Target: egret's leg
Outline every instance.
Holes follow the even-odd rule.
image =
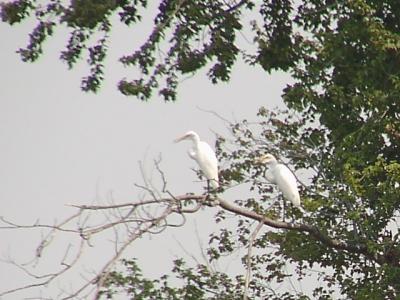
[[[285,222],[285,213],[286,207],[285,200],[283,197],[283,222]]]
[[[178,213],[181,213],[182,211],[182,202],[181,201],[177,201],[177,209]]]
[[[208,178],[206,181],[207,181],[207,186],[206,190],[207,188],[206,192],[205,203],[207,205],[210,205],[208,204],[210,197],[210,186]]]
[[[294,206],[291,202],[290,205],[292,213],[292,223],[294,223],[295,222],[295,218],[293,214],[293,212]]]
[[[219,201],[217,197],[215,197],[215,195],[216,189],[212,188],[210,185],[210,180],[207,180],[207,193],[205,199],[207,203],[205,204],[214,207],[219,205]]]

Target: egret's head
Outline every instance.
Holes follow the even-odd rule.
[[[182,136],[174,140],[175,143],[177,143],[183,140],[187,139],[195,141],[197,139],[199,139],[199,137],[197,133],[193,131],[189,131],[187,132]]]
[[[271,154],[265,154],[255,159],[255,162],[258,164],[268,164],[266,165],[272,164],[277,162],[276,158]]]

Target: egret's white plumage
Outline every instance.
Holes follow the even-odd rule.
[[[265,174],[266,179],[273,184],[276,184],[281,192],[283,193],[284,197],[290,201],[295,206],[300,208],[300,196],[298,190],[297,183],[295,175],[291,172],[289,168],[283,164],[277,162],[276,158],[272,154],[267,154],[260,157],[256,160],[258,163],[262,163],[268,165],[268,169]]]
[[[218,175],[218,161],[215,154],[214,150],[210,146],[210,145],[203,141],[201,141],[199,135],[193,131],[189,131],[181,137],[176,139],[175,142],[179,142],[183,140],[191,140],[193,143],[193,148],[189,149],[188,153],[191,158],[195,160],[198,164],[201,170],[213,188],[219,188]]]

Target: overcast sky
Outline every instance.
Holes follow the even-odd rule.
[[[178,100],[174,103],[165,103],[156,95],[146,104],[135,98],[122,96],[116,89],[117,81],[133,71],[122,69],[116,58],[134,48],[144,37],[139,30],[131,37],[138,37],[131,44],[127,43],[124,29],[114,30],[112,44],[106,70],[106,80],[98,94],[86,94],[80,91],[80,80],[87,72],[84,64],[71,71],[58,59],[59,51],[67,41],[62,31],[44,45],[45,55],[34,64],[22,63],[15,51],[26,44],[31,24],[27,23],[12,28],[0,22],[0,34],[2,41],[0,48],[0,180],[0,215],[19,223],[30,224],[36,221],[49,222],[60,220],[75,211],[66,204],[87,204],[109,197],[111,191],[115,202],[128,202],[137,199],[138,192],[133,183],[142,181],[137,162],[146,158],[149,170],[153,159],[161,153],[163,158],[162,167],[167,175],[170,189],[177,194],[202,191],[202,184],[196,181],[195,174],[189,169],[196,165],[186,154],[189,143],[173,144],[173,139],[189,130],[194,130],[199,133],[202,139],[214,146],[215,136],[213,132],[225,133],[224,125],[217,117],[202,111],[198,108],[214,111],[231,120],[244,118],[252,119],[261,105],[271,108],[282,104],[280,96],[282,89],[289,80],[289,76],[282,74],[268,75],[259,68],[252,68],[242,65],[236,66],[229,84],[212,85],[203,73],[184,81],[179,89]],[[129,250],[129,255],[141,257],[145,274],[157,274],[161,262],[151,265],[160,250],[156,240],[163,244],[163,251],[171,255],[183,255],[174,239],[179,239],[190,250],[197,247],[196,238],[185,231],[171,230],[162,236],[149,239]],[[21,262],[30,259],[40,238],[40,233],[19,232],[0,230],[1,247],[0,254],[4,257],[10,254]],[[18,270],[6,264],[0,264],[1,289],[17,286],[23,278]],[[204,219],[191,218],[189,223],[192,232],[194,222],[204,222]],[[200,232],[200,238],[207,242],[207,227],[204,232]],[[20,299],[21,295],[17,294],[3,299]],[[170,258],[164,260],[170,267]]]

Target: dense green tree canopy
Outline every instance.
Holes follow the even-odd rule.
[[[154,29],[140,48],[120,58],[122,64],[140,69],[141,77],[119,81],[120,92],[147,100],[157,91],[166,100],[176,100],[179,78],[206,68],[211,82],[229,81],[233,65],[240,59],[251,65],[260,66],[267,72],[279,70],[289,72],[295,81],[283,90],[283,98],[290,111],[277,113],[261,108],[257,122],[232,124],[233,146],[224,147],[230,141],[221,138],[218,143],[219,159],[229,161],[229,166],[220,172],[226,184],[248,182],[260,195],[260,199],[239,199],[237,204],[274,219],[279,218],[279,206],[266,209],[271,190],[258,180],[263,168],[254,165],[252,158],[267,151],[289,160],[294,169],[307,168],[312,174],[311,181],[302,186],[303,206],[311,213],[302,220],[319,231],[315,232],[297,228],[272,231],[258,238],[254,244],[257,249],[276,249],[265,253],[258,252],[252,266],[255,278],[250,285],[250,298],[297,299],[302,296],[287,292],[277,295],[262,285],[263,281],[282,281],[286,277],[281,267],[289,261],[300,279],[308,276],[307,270],[315,265],[332,272],[320,276],[326,285],[315,287],[312,297],[328,300],[333,290],[339,290],[343,298],[364,299],[394,299],[400,297],[400,245],[398,229],[400,198],[400,5],[400,1],[362,0],[337,1],[329,0],[291,1],[287,0],[243,1],[205,1],[163,0],[160,4],[154,20]],[[66,26],[70,31],[67,45],[59,57],[71,67],[85,58],[91,68],[91,74],[82,81],[82,90],[97,91],[104,76],[103,69],[113,17],[118,16],[119,21],[133,27],[140,22],[148,1],[87,0],[57,1],[39,1],[18,0],[2,4],[1,19],[13,25],[27,18],[35,18],[38,22],[31,35],[28,47],[18,50],[23,61],[34,61],[42,54],[44,41],[54,34],[57,26]],[[133,275],[128,277],[115,273],[109,282],[110,288],[127,283],[136,288],[145,285],[146,294],[136,297],[139,289],[128,291],[136,299],[158,299],[159,295],[173,299],[238,299],[244,278],[229,278],[224,274],[210,274],[201,265],[195,270],[185,267],[181,261],[177,261],[175,272],[185,283],[182,289],[170,288],[163,277],[157,284],[141,277],[133,261],[126,263]],[[240,216],[236,231],[224,230],[210,238],[209,256],[213,259],[233,251],[233,244],[247,245],[251,218]],[[243,47],[236,40],[240,33],[255,41],[253,46]],[[217,220],[225,218],[222,210]],[[249,23],[248,16],[255,20]]]

